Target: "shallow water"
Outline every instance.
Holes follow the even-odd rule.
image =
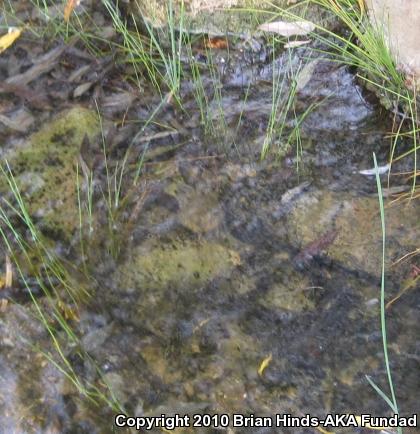
[[[125,217],[114,228],[113,240],[105,228],[105,207],[100,194],[95,195],[100,215],[91,236],[88,268],[94,280],[91,300],[80,307],[80,320],[72,322],[80,338],[80,348],[66,347],[66,356],[84,381],[99,381],[93,360],[128,415],[242,413],[268,417],[277,413],[323,415],[331,413],[390,415],[387,406],[368,384],[366,374],[387,391],[379,319],[381,234],[375,179],[357,173],[373,166],[371,152],[376,151],[381,165],[385,162],[388,143],[384,137],[390,126],[378,107],[367,102],[354,76],[345,68],[322,61],[314,65],[313,75],[297,94],[296,111],[301,112],[309,104],[323,101],[304,121],[300,130],[302,154],[298,161],[295,148],[285,149],[281,159],[258,160],[271,105],[272,88],[265,83],[273,74],[267,61],[256,70],[248,64],[225,71],[221,99],[215,100],[212,115],[218,127],[225,121],[228,130],[215,138],[203,137],[192,93],[185,83],[188,116],[169,107],[159,112],[159,122],[175,126],[174,134],[135,145],[139,151],[147,148],[148,154],[138,187],[123,213]],[[59,371],[40,354],[28,350],[28,342],[49,349],[48,334],[31,315],[31,304],[9,305],[1,317],[0,409],[3,433],[112,433],[112,411],[88,405]],[[388,310],[388,334],[391,365],[401,412],[408,415],[418,411],[420,349],[417,290],[410,290]],[[418,204],[387,207],[387,266],[418,246]],[[387,290],[395,295],[411,268],[407,263],[387,270]],[[77,253],[78,234],[70,242],[56,237],[56,250],[80,266],[82,259]],[[235,428],[233,432],[319,432],[306,429]],[[286,52],[275,61],[281,74],[286,74],[291,65]],[[227,429],[201,429],[177,432],[223,432]],[[92,361],[79,357],[80,349],[90,355]],[[288,117],[286,123],[293,129],[294,116]],[[136,114],[146,110],[141,106],[132,109]],[[298,65],[306,52],[292,61]],[[265,359],[266,368],[258,372]],[[154,125],[149,134],[157,133]]]

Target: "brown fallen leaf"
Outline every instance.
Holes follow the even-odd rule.
[[[21,28],[9,27],[8,32],[8,33],[0,37],[0,53],[1,53],[11,46],[20,35],[21,35],[23,28]]]
[[[223,37],[205,37],[204,40],[203,44],[205,48],[216,49],[228,49],[228,42],[227,38]]]
[[[90,81],[88,81],[76,87],[76,88],[73,92],[73,98],[75,98],[75,99],[80,97],[88,91],[94,84],[94,82]]]
[[[67,0],[64,10],[64,18],[65,22],[68,22],[73,11],[75,7],[79,5],[80,4],[80,0]]]
[[[24,72],[13,76],[6,79],[5,83],[9,84],[18,85],[26,85],[32,81],[36,79],[42,74],[47,72],[51,69],[56,65],[57,60],[70,44],[74,42],[70,42],[68,45],[62,44],[56,47],[50,51],[35,59],[33,66],[28,69]]]
[[[302,46],[307,44],[311,42],[311,40],[298,40],[296,41],[291,41],[284,44],[284,48],[294,48]]]

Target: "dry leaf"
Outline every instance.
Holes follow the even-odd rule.
[[[266,32],[275,33],[279,34],[283,36],[288,37],[296,35],[305,35],[315,30],[315,26],[313,23],[306,21],[297,21],[293,22],[279,21],[271,22],[265,23],[259,26],[259,29]]]
[[[296,91],[300,92],[301,91],[303,90],[313,77],[315,70],[320,61],[321,60],[317,59],[307,63],[298,73],[295,80],[296,82]]]
[[[67,2],[64,9],[64,18],[65,22],[68,22],[73,11],[75,7],[79,5],[80,4],[80,0],[67,0]]]
[[[228,49],[228,42],[227,38],[223,37],[206,37],[208,38],[204,38],[204,44],[203,44],[205,48],[216,49]]]
[[[76,88],[73,93],[73,98],[78,98],[82,96],[85,93],[93,86],[94,82],[87,82],[82,84],[81,84],[78,86]]]
[[[21,35],[23,28],[21,28],[9,27],[8,32],[8,33],[0,37],[0,53],[4,51],[11,46],[20,35]]]
[[[298,41],[291,41],[284,44],[284,48],[295,48],[300,46],[305,45],[311,42],[311,40],[300,40]]]
[[[44,54],[37,58],[33,62],[33,66],[23,72],[24,73],[17,74],[6,79],[5,83],[9,85],[23,86],[38,78],[42,74],[47,72],[55,66],[56,66],[56,60],[58,59],[68,46],[64,43],[59,45],[50,51]]]

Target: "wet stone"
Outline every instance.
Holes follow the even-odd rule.
[[[83,139],[86,133],[92,141],[99,132],[99,124],[96,112],[77,106],[58,115],[49,122],[45,122],[38,131],[33,134],[17,149],[12,149],[5,155],[19,183],[22,194],[29,206],[29,211],[42,218],[42,225],[46,233],[58,234],[65,239],[69,238],[77,226],[77,203],[75,183],[76,179],[76,171],[75,166]]]

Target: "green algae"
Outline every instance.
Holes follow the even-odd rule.
[[[77,226],[78,218],[76,191],[76,164],[82,141],[86,134],[91,141],[100,131],[99,119],[96,112],[82,107],[75,107],[61,113],[50,122],[46,123],[26,140],[23,147],[16,149],[7,157],[30,214],[40,220],[41,227],[45,233],[61,239],[68,239]]]
[[[138,287],[146,289],[165,289],[169,286],[180,288],[197,287],[205,284],[217,276],[226,275],[239,261],[239,255],[234,251],[220,244],[213,242],[174,241],[171,245],[155,245],[149,250],[143,246],[138,248],[131,254],[132,260],[121,269],[125,287]]]

